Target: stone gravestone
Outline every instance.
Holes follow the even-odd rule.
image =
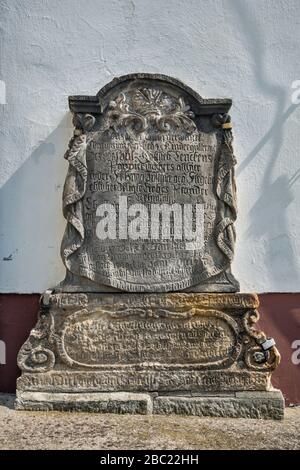
[[[239,286],[231,271],[235,240],[236,198],[231,121],[228,113],[232,101],[227,99],[205,99],[177,80],[162,75],[134,74],[115,79],[94,96],[70,96],[69,103],[75,130],[65,157],[69,164],[63,195],[63,211],[67,224],[61,247],[61,256],[66,268],[66,277],[59,285],[42,296],[38,322],[20,351],[17,361],[23,374],[18,378],[16,408],[30,410],[81,410],[126,413],[178,413],[215,416],[278,418],[283,416],[283,399],[280,391],[272,389],[270,379],[281,358],[273,341],[256,329],[258,301],[256,294],[238,294]]]

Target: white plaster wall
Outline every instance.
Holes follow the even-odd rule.
[[[233,97],[234,103],[231,114],[235,126],[239,209],[237,249],[233,269],[244,291],[300,291],[300,235],[299,199],[300,195],[300,107],[291,102],[292,82],[300,79],[300,0],[48,0],[0,0],[0,103],[1,205],[0,292],[40,292],[62,280],[64,271],[59,254],[59,246],[65,223],[61,213],[61,191],[68,164],[62,158],[72,131],[66,98],[71,94],[94,94],[115,76],[136,72],[158,72],[177,77],[206,97]],[[4,97],[4,84],[6,88],[6,101]]]

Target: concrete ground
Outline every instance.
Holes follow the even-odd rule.
[[[45,449],[99,449],[103,450],[116,449],[139,449],[143,450],[158,449],[186,449],[190,450],[211,449],[300,449],[300,407],[287,408],[284,421],[240,419],[185,417],[181,416],[160,416],[122,415],[57,412],[31,412],[15,411],[13,407],[14,395],[0,394],[0,449]]]

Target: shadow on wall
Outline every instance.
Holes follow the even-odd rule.
[[[293,246],[290,237],[290,229],[286,213],[288,205],[294,200],[293,186],[300,176],[299,168],[290,179],[287,174],[280,175],[274,182],[273,171],[280,154],[284,136],[284,124],[298,106],[293,104],[282,114],[286,101],[287,87],[283,87],[273,83],[269,80],[264,59],[265,51],[263,46],[264,39],[250,5],[245,4],[244,0],[231,0],[231,6],[237,15],[241,26],[241,30],[245,37],[249,51],[253,58],[254,67],[253,74],[258,86],[266,96],[272,97],[277,106],[274,121],[269,130],[263,137],[240,165],[237,171],[237,177],[257,158],[267,143],[270,143],[271,151],[259,191],[259,198],[250,211],[249,216],[250,223],[246,235],[252,240],[264,238],[269,245],[266,249],[264,262],[268,270],[274,290],[281,291],[288,289],[290,279],[294,285],[299,279],[299,268],[296,262]]]
[[[269,274],[272,278],[273,290],[279,292],[285,289],[290,279],[294,285],[295,281],[299,281],[299,268],[298,268],[293,247],[290,240],[289,231],[289,227],[286,212],[289,205],[293,200],[294,196],[292,190],[292,186],[300,176],[300,170],[298,170],[293,177],[289,178],[285,175],[279,176],[273,183],[269,183],[266,189],[261,195],[250,211],[250,218],[252,222],[247,231],[248,237],[255,239],[263,238],[267,241],[268,245],[265,250],[265,257],[264,261],[267,265]]]
[[[0,268],[0,277],[2,290],[16,292],[39,292],[57,283],[63,278],[64,270],[59,254],[59,248],[65,224],[62,214],[61,203],[63,185],[67,169],[67,165],[63,157],[68,145],[72,127],[70,116],[67,113],[56,129],[35,149],[31,155],[0,189],[0,207],[2,222]],[[57,277],[61,271],[61,278]]]

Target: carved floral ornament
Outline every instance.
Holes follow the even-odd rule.
[[[186,105],[182,97],[175,98],[165,93],[161,90],[150,88],[142,88],[135,91],[133,95],[120,93],[117,98],[109,103],[108,110],[108,118],[114,123],[118,125],[125,126],[131,125],[134,130],[139,133],[143,132],[152,125],[156,126],[159,131],[168,131],[173,127],[180,127],[188,133],[192,133],[196,128],[195,122],[192,120],[194,113],[190,110],[190,106]]]
[[[191,110],[189,105],[186,104],[183,97],[176,98],[171,96],[160,90],[149,88],[144,88],[134,91],[136,92],[132,95],[121,92],[116,99],[109,102],[107,116],[108,127],[125,126],[130,126],[138,133],[142,133],[152,125],[155,125],[159,131],[165,132],[171,130],[172,127],[179,128],[190,134],[196,130],[196,125],[193,119],[195,115]],[[75,135],[91,131],[96,123],[96,118],[92,114],[74,113],[73,118],[73,122],[75,129]],[[214,127],[228,130],[232,129],[231,117],[227,113],[212,115],[211,122]]]

